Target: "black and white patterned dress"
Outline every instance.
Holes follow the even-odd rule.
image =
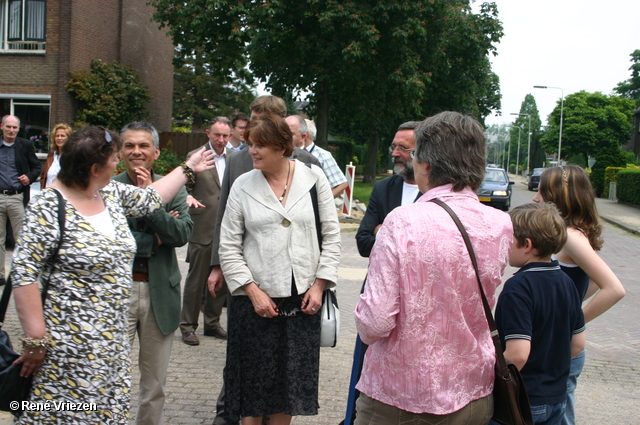
[[[137,246],[125,218],[144,216],[162,207],[162,200],[153,187],[145,190],[113,181],[100,192],[114,224],[117,237],[113,239],[94,229],[88,222],[70,203],[66,202],[66,218],[64,239],[59,252],[59,258],[51,278],[49,291],[44,311],[45,323],[54,344],[34,378],[32,402],[46,402],[95,403],[96,410],[77,411],[27,411],[15,420],[15,424],[125,424],[128,420],[131,381],[129,340],[126,335],[132,264]],[[45,189],[29,204],[13,260],[12,275],[14,287],[33,284],[44,267],[44,262],[55,250],[60,236],[57,218],[57,198],[53,189]]]

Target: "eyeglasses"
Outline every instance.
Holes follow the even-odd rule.
[[[392,143],[389,147],[389,154],[393,154],[393,153],[396,149],[400,149],[402,152],[409,153],[410,155],[413,153],[414,149],[406,148]]]
[[[415,156],[415,150],[411,150],[410,152],[409,150],[409,153],[411,160],[414,160]]]

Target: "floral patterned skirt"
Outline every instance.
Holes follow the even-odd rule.
[[[230,422],[238,422],[241,417],[259,417],[283,412],[290,415],[316,415],[318,408],[318,396],[320,329],[321,319],[319,314],[311,315],[304,314],[294,317],[263,318],[256,314],[248,296],[233,296],[229,306],[228,327],[227,358],[224,376],[226,391],[225,402],[226,420]]]

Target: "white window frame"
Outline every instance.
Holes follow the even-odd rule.
[[[44,54],[46,51],[46,26],[47,0],[0,0],[0,53],[17,53]],[[15,27],[15,21],[19,21],[19,27]],[[42,25],[32,24],[35,20]]]

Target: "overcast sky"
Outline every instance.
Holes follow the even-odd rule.
[[[534,85],[562,87],[565,96],[582,90],[610,94],[619,82],[630,78],[630,54],[640,47],[640,0],[537,0],[533,1],[495,0],[504,29],[504,35],[498,47],[498,56],[492,59],[493,71],[499,76],[502,96],[502,116],[490,115],[485,121],[487,125],[513,121],[516,117],[509,114],[518,111],[526,94],[534,94],[543,125],[547,124],[547,117],[561,96],[560,89],[533,89]],[[475,2],[474,9],[478,9],[481,2]]]

